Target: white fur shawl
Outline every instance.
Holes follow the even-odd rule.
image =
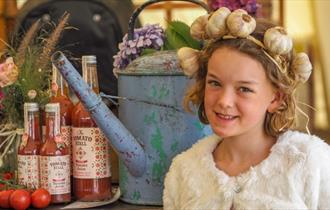
[[[322,209],[330,209],[330,147],[316,136],[312,136],[294,131],[288,131],[280,136],[276,144],[272,147],[270,155],[258,165],[250,168],[247,172],[235,177],[230,177],[222,171],[216,168],[212,155],[213,150],[219,142],[220,138],[214,135],[205,138],[196,143],[193,147],[175,157],[167,174],[164,182],[165,186],[163,198],[164,210],[179,210],[183,209],[192,210],[196,209],[215,210],[223,209],[228,210],[233,206],[235,210],[242,209],[307,209],[311,210]]]

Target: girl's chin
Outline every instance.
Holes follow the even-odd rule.
[[[220,127],[212,127],[213,132],[218,136],[222,138],[227,138],[232,136],[236,134],[232,131],[231,130]]]

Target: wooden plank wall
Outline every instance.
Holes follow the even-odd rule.
[[[1,38],[0,45],[0,52],[3,48],[4,50],[5,45],[3,42],[3,41],[8,42],[8,36],[14,27],[15,22],[15,18],[17,14],[17,4],[16,0],[0,0],[0,40]]]

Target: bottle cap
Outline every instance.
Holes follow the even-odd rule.
[[[24,103],[24,110],[29,111],[39,111],[39,108],[38,103]]]
[[[94,63],[92,64],[96,63],[96,56],[94,55],[85,55],[83,56],[82,57],[82,62],[85,63]]]
[[[56,135],[60,133],[60,104],[58,103],[50,103],[46,104],[45,108],[45,112],[48,113],[53,113],[51,114],[53,117],[53,114],[55,119],[54,122],[54,134]]]
[[[45,108],[45,112],[54,112],[59,113],[60,111],[60,104],[58,103],[49,103],[47,104],[46,104]]]

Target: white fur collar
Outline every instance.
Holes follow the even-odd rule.
[[[213,158],[212,152],[221,140],[221,138],[216,135],[212,135],[204,138],[194,144],[192,148],[184,153],[189,153],[184,155],[184,157],[189,158],[195,156],[193,159],[200,161],[197,165],[201,164],[210,171],[210,173],[214,174],[219,178],[217,178],[219,185],[223,187],[233,185],[229,183],[239,180],[247,185],[252,184],[258,177],[257,173],[266,177],[276,176],[276,173],[280,173],[294,166],[298,168],[302,166],[306,158],[307,145],[313,144],[313,138],[309,135],[294,131],[288,131],[279,136],[276,144],[274,144],[268,157],[256,166],[252,167],[247,171],[235,177],[231,177],[216,167]],[[275,166],[277,170],[273,170]]]
[[[319,209],[330,206],[330,181],[327,180],[330,175],[330,169],[328,165],[330,161],[330,147],[317,137],[305,134],[295,131],[287,131],[278,138],[276,144],[274,144],[268,157],[260,163],[238,176],[232,177],[217,168],[213,159],[212,153],[217,145],[221,140],[218,136],[214,135],[202,139],[195,144],[188,150],[175,157],[165,180],[164,201],[164,205],[165,209],[229,209],[233,205],[238,209],[246,209],[247,207],[255,209]]]

